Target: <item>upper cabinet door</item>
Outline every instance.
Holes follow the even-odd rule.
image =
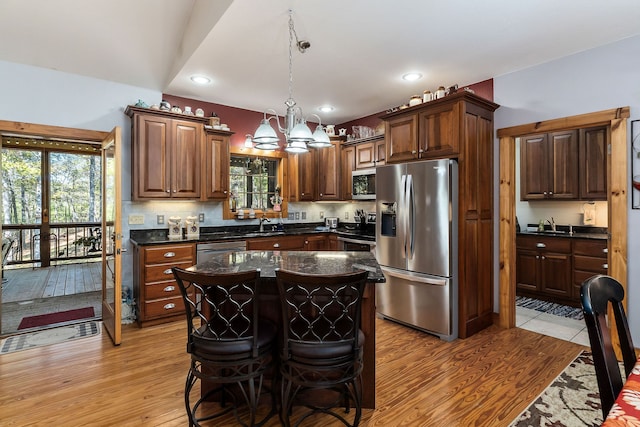
[[[204,191],[203,199],[225,199],[228,197],[229,185],[229,166],[230,162],[229,145],[229,137],[225,135],[220,135],[207,133],[205,137],[203,159],[204,165],[202,166]]]
[[[549,140],[551,155],[551,168],[550,173],[551,184],[549,197],[556,199],[579,199],[578,170],[578,134],[576,130],[566,131],[554,132],[549,134]]]
[[[387,141],[387,152],[386,161],[389,163],[395,163],[414,160],[418,158],[418,130],[417,115],[413,114],[408,116],[404,116],[389,120],[385,122],[385,133]]]
[[[132,144],[134,168],[132,172],[133,182],[132,187],[134,200],[141,198],[171,198],[170,185],[170,166],[169,161],[171,154],[169,145],[171,120],[166,118],[153,116],[135,115],[133,126],[133,139]]]
[[[420,158],[441,158],[446,156],[457,155],[459,151],[459,131],[460,127],[458,122],[460,103],[447,103],[420,113],[419,118],[419,142],[418,153]]]
[[[318,200],[340,200],[340,160],[339,156],[340,150],[340,141],[332,141],[332,146],[319,149],[317,153],[318,159]]]
[[[580,171],[580,198],[590,200],[607,200],[607,150],[608,144],[607,127],[598,127],[585,129],[581,129],[580,134],[580,147],[579,151]]]
[[[202,125],[198,123],[177,121],[173,121],[173,129],[172,131],[174,136],[172,150],[172,168],[171,175],[172,179],[171,194],[172,198],[200,198],[200,167],[201,163],[200,150],[202,142]]]
[[[520,149],[520,177],[521,199],[526,200],[542,199],[546,198],[549,190],[549,170],[547,134],[541,134],[539,135],[531,135],[521,138]]]

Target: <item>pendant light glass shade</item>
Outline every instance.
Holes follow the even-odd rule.
[[[306,143],[302,141],[290,141],[287,145],[285,149],[286,152],[293,153],[304,153],[308,152],[308,149]]]
[[[301,121],[295,125],[291,131],[288,139],[293,142],[301,142],[306,143],[312,141],[314,139],[311,131],[304,121]]]
[[[254,134],[253,142],[257,144],[276,144],[276,146],[279,139],[273,127],[269,124],[269,120],[263,119]]]
[[[330,138],[323,129],[322,125],[318,125],[315,130],[313,134],[313,141],[309,142],[308,145],[315,148],[325,148],[331,146]]]

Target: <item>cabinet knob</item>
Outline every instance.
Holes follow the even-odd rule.
[[[322,197],[323,195],[323,193],[320,193],[319,196]]]
[[[537,244],[536,242],[536,247],[539,248],[546,248],[546,244],[539,242]]]
[[[553,192],[549,192],[549,195],[553,195]]]
[[[423,153],[424,151],[425,150],[421,149],[420,148],[419,153]]]
[[[416,154],[416,150],[412,150],[411,154],[412,152],[412,154]]]
[[[536,259],[540,259],[540,256],[538,255],[536,255]]]
[[[165,191],[168,193],[170,193],[170,190],[168,189]]]
[[[165,270],[162,272],[166,275],[168,275],[172,274],[172,270],[170,268]]]
[[[541,259],[544,260],[545,258],[545,256],[541,256]]]
[[[543,192],[544,195],[548,195],[547,194],[546,190],[545,192]]]
[[[279,248],[280,247],[279,243],[274,243],[276,244],[273,244],[274,249],[275,248]]]
[[[173,292],[175,289],[175,287],[173,286],[167,286],[162,290],[165,292]]]
[[[166,304],[162,307],[166,310],[170,310],[175,308],[175,304],[173,303],[170,303]]]
[[[604,253],[608,253],[608,248],[605,248],[601,251]]]
[[[227,194],[227,190],[225,190],[224,189],[223,194]]]
[[[608,263],[606,263],[602,265],[603,270],[604,269],[608,269]]]
[[[176,257],[174,256],[176,256],[175,252],[167,252],[162,255],[166,258]]]
[[[174,189],[173,192],[174,193],[176,193],[178,191]]]

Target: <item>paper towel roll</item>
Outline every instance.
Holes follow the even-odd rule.
[[[583,204],[583,224],[586,225],[595,225],[596,219],[596,205],[593,203],[587,203]]]

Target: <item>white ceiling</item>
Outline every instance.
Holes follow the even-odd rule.
[[[319,113],[325,123],[340,123],[406,103],[411,95],[442,85],[467,85],[639,34],[640,8],[637,0],[267,0],[4,0],[0,2],[0,60],[21,63],[153,89],[169,94],[258,111],[273,107],[282,113],[288,93],[288,9],[292,9],[298,38],[310,41],[312,47],[303,54],[294,49],[293,64],[293,96],[306,114],[315,113],[322,103],[336,107],[333,113]],[[205,74],[213,80],[208,86],[196,86],[189,80],[192,74]],[[411,84],[400,79],[409,70],[422,73],[424,78]]]

